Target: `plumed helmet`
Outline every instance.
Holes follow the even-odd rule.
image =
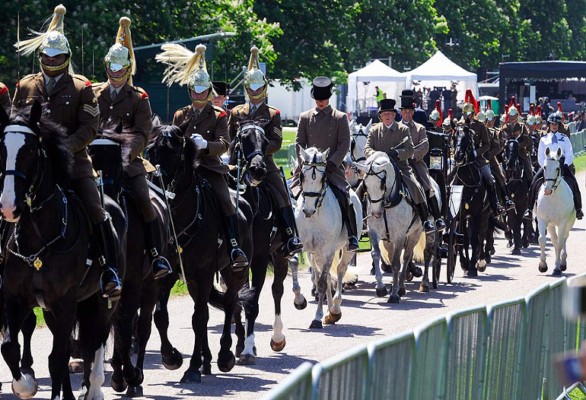
[[[436,122],[440,119],[440,115],[438,111],[439,110],[434,109],[430,114],[429,118],[432,122]]]
[[[441,109],[441,102],[437,99],[435,103],[435,108],[430,114],[429,119],[434,125],[439,127],[441,124],[443,117]]]
[[[485,122],[487,118],[485,112],[483,111],[479,111],[477,115],[476,114],[476,119],[480,122]]]
[[[488,121],[492,121],[495,117],[496,116],[493,110],[491,109],[489,109],[485,111],[486,118]]]
[[[465,93],[465,97],[463,106],[462,107],[463,113],[466,115],[474,114],[479,112],[479,108],[476,100],[471,90],[467,89]]]
[[[559,116],[557,112],[555,113],[553,113],[549,114],[548,119],[547,118],[548,123],[558,123],[558,124],[562,122],[562,118]]]
[[[536,122],[535,116],[531,114],[528,114],[526,120],[526,124],[530,125],[534,125]]]
[[[475,109],[473,104],[468,102],[463,104],[462,109],[463,113],[467,115],[476,113],[475,112]]]
[[[515,116],[519,115],[518,109],[513,105],[511,106],[510,106],[507,113],[508,113],[508,115],[512,117]]]
[[[244,78],[244,83],[245,87],[254,91],[258,90],[262,87],[267,85],[268,81],[260,68],[259,55],[259,49],[254,45],[250,50],[250,56],[248,65],[248,69],[245,73]]]
[[[130,67],[128,74],[118,79],[124,79],[128,76],[134,75],[136,70],[136,66],[130,29],[131,21],[128,17],[121,17],[119,21],[119,27],[115,43],[109,50],[104,59],[105,64],[111,71],[116,72],[124,68]]]
[[[188,82],[188,88],[192,90],[197,93],[201,93],[212,88],[212,82],[208,73],[206,65],[205,56],[206,46],[201,44],[196,47],[196,60],[197,68],[191,75]]]
[[[46,32],[38,32],[32,31],[34,37],[30,39],[20,41],[14,44],[18,52],[24,55],[29,55],[34,53],[38,50],[39,54],[45,54],[51,57],[66,53],[69,57],[64,65],[53,67],[53,69],[63,69],[69,65],[69,71],[73,72],[70,62],[72,52],[68,41],[64,34],[64,16],[66,12],[66,8],[62,4],[55,7],[54,12]],[[43,66],[44,68],[49,66]]]

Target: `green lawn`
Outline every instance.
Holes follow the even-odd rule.
[[[579,172],[586,170],[586,154],[581,154],[574,159],[574,164],[578,173]]]

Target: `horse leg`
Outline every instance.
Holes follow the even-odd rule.
[[[325,257],[316,255],[314,258],[315,263],[313,264],[314,272],[314,283],[316,287],[317,303],[316,313],[314,319],[310,325],[310,329],[319,329],[323,328],[322,322],[323,314],[323,303],[327,290],[331,299],[331,292],[329,289],[328,281],[329,277],[329,272],[333,258],[333,256]]]
[[[34,376],[34,371],[32,367],[34,361],[32,355],[31,346],[32,336],[35,329],[37,320],[35,314],[32,310],[25,319],[22,327],[23,341],[23,348],[21,364],[21,371],[24,371],[28,373],[32,376]]]
[[[398,247],[395,248],[390,242],[384,244],[387,248],[391,263],[392,263],[393,283],[390,296],[389,295],[388,303],[400,303],[399,288],[399,275],[401,268],[400,252]]]
[[[204,309],[208,308],[207,303],[212,284],[212,273],[208,278],[206,283],[202,277],[198,276],[196,280],[188,280],[187,284],[189,292],[194,302],[194,311],[192,315],[192,326],[195,336],[194,345],[189,367],[185,372],[180,383],[201,383],[201,375],[200,368],[202,364],[202,353],[203,339],[206,334],[208,319],[208,314]]]
[[[550,235],[551,240],[554,247],[555,255],[555,266],[552,275],[558,276],[561,275],[560,263],[561,250],[562,248],[560,238],[556,232],[556,228],[553,224],[548,226],[548,231]]]
[[[354,254],[345,250],[343,250],[342,256],[337,266],[337,283],[336,290],[335,294],[333,298],[328,298],[328,315],[325,316],[324,323],[327,324],[333,324],[338,321],[339,321],[342,315],[341,311],[342,295],[343,282],[343,278],[346,273],[349,261]],[[327,293],[331,293],[329,289]]]
[[[388,293],[386,287],[383,282],[383,275],[381,267],[381,254],[380,252],[378,234],[373,230],[369,230],[369,238],[371,246],[371,254],[376,280],[376,297],[385,297]]]
[[[288,263],[287,259],[279,253],[274,253],[272,259],[272,263],[274,267],[274,278],[272,287],[272,291],[275,309],[275,320],[273,326],[273,334],[270,343],[272,350],[278,352],[283,350],[286,344],[286,339],[283,333],[283,325],[281,317],[282,310],[281,309],[281,302],[284,290],[284,281],[287,275]]]
[[[561,260],[560,265],[560,269],[562,272],[567,270],[567,251],[566,247],[568,236],[569,238],[569,233],[571,229],[569,224],[565,224],[562,226],[560,226],[560,242],[561,252],[560,256]]]
[[[441,241],[440,234],[436,233],[432,235],[425,235],[426,239],[426,245],[424,251],[424,274],[419,288],[419,292],[429,292],[429,269],[431,264],[436,262],[436,259],[439,255],[439,246],[441,245]]]
[[[45,311],[44,315],[46,323],[53,335],[52,351],[49,356],[49,370],[52,383],[51,399],[61,398],[61,390],[63,387],[63,400],[75,399],[70,387],[66,388],[63,384],[65,379],[69,379],[68,362],[70,351],[69,342],[74,323],[77,303],[74,295],[62,298],[61,304],[54,305],[52,312]],[[69,388],[69,392],[65,391]]]
[[[242,305],[240,302],[236,305],[234,316],[235,332],[237,339],[235,356],[239,359],[245,347],[245,343],[246,333],[245,327],[242,321],[242,314],[243,310]],[[241,289],[241,293],[245,289]]]
[[[171,343],[168,337],[169,318],[168,307],[170,292],[175,282],[175,278],[164,278],[165,280],[160,288],[159,295],[154,314],[153,319],[161,340],[161,348],[160,348],[163,367],[169,370],[175,370],[181,367],[183,360],[182,355]]]
[[[540,247],[540,254],[539,271],[543,273],[547,271],[548,267],[547,267],[545,250],[546,242],[547,242],[546,231],[547,225],[545,221],[539,220],[538,221],[539,239],[538,239]]]
[[[224,324],[222,334],[220,340],[220,349],[217,362],[218,368],[223,372],[229,372],[234,366],[236,362],[235,357],[231,350],[232,341],[231,332],[231,326],[232,320],[238,300],[238,292],[247,278],[249,273],[248,268],[238,273],[232,272],[230,268],[223,269],[223,276],[227,286],[226,292],[224,296]]]
[[[301,292],[301,289],[299,284],[298,277],[299,259],[297,254],[289,259],[288,264],[291,270],[292,278],[292,290],[294,293],[294,305],[296,309],[301,310],[307,308],[307,301]]]
[[[212,375],[211,364],[212,359],[212,355],[211,350],[209,346],[209,338],[207,328],[205,334],[202,339],[202,365],[200,369],[201,373],[207,375]],[[209,320],[209,307],[205,307],[206,319]]]
[[[6,328],[4,332],[1,350],[3,357],[10,370],[13,379],[12,384],[12,390],[14,394],[20,398],[28,398],[32,397],[36,394],[38,387],[38,383],[33,374],[29,371],[20,370],[20,364],[21,358],[20,345],[18,339],[18,334],[22,327],[24,320],[31,310],[25,310],[17,300],[7,297],[5,300],[5,306]]]

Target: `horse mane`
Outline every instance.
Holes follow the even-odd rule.
[[[123,128],[119,131],[120,126],[108,125],[98,132],[97,137],[111,140],[116,143],[120,144],[123,167],[126,167],[130,162],[130,154],[132,147],[132,145],[138,142],[142,142],[142,136],[133,134],[133,128]]]
[[[181,127],[176,125],[162,125],[154,126],[151,138],[151,143],[158,141],[161,145],[168,148],[172,148],[171,140],[159,140],[160,137],[166,137],[170,139],[175,137],[177,139],[185,137],[185,152],[184,154],[186,162],[192,165],[196,168],[199,164],[196,157],[198,151],[193,140],[185,136],[185,127]]]
[[[68,135],[66,129],[60,125],[52,121],[43,113],[37,127],[29,126],[29,118],[32,106],[28,106],[21,109],[17,109],[11,116],[10,121],[11,124],[21,125],[29,127],[42,138],[41,144],[53,166],[54,178],[59,185],[64,186],[68,186],[70,181],[74,160],[74,156],[68,144]]]

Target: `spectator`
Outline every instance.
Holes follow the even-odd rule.
[[[380,108],[380,103],[383,98],[385,98],[385,95],[383,91],[377,86],[375,86],[375,96],[377,104],[377,107]]]
[[[582,111],[581,116],[581,120],[578,122],[577,123],[576,127],[576,131],[581,131],[586,129],[586,113]]]

